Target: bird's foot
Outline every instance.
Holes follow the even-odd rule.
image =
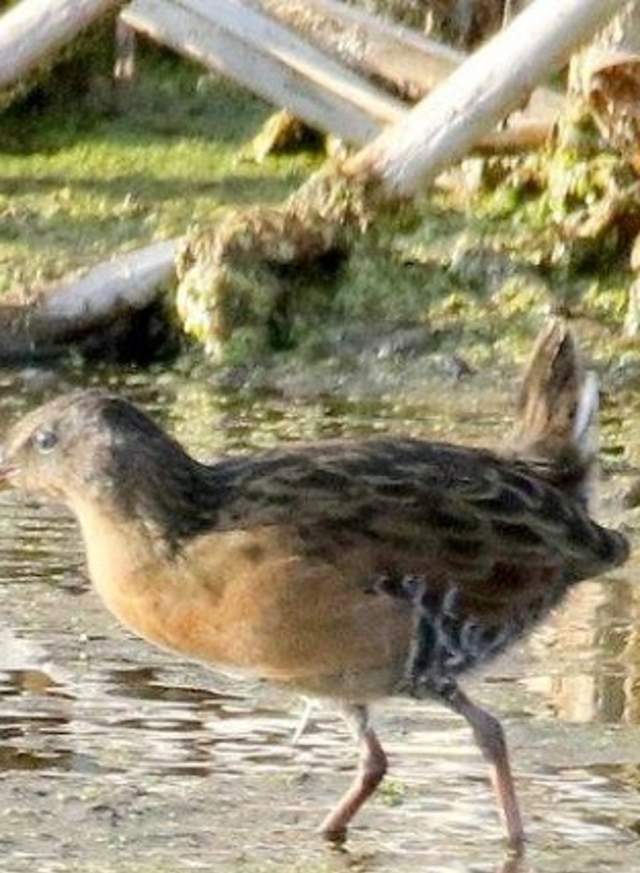
[[[338,848],[345,845],[347,838],[348,830],[346,826],[336,827],[326,826],[323,824],[318,830],[321,836],[329,843],[333,846]]]

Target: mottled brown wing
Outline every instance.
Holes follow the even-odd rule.
[[[380,562],[393,561],[406,572],[451,574],[459,584],[477,586],[500,571],[499,567],[560,570],[568,582],[596,575],[623,562],[629,552],[625,538],[594,523],[579,504],[539,478],[522,462],[512,462],[485,451],[413,440],[391,439],[346,443],[331,443],[274,453],[238,465],[218,523],[225,528],[286,524],[297,529],[308,548],[335,560],[347,550],[377,555]]]

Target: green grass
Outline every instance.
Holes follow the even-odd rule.
[[[272,110],[267,105],[222,79],[204,75],[204,70],[148,49],[140,60],[139,73],[125,109],[117,114],[109,104],[107,82],[98,82],[90,94],[78,98],[72,93],[58,93],[44,105],[36,98],[3,114],[0,130],[0,291],[29,289],[43,280],[58,279],[70,270],[92,264],[116,252],[127,251],[145,243],[183,233],[192,222],[209,222],[221,206],[278,201],[303,181],[319,160],[312,154],[270,158],[261,166],[242,158],[241,151]]]
[[[27,294],[41,284],[150,242],[182,234],[193,224],[209,224],[224,207],[280,202],[319,166],[323,157],[311,151],[267,158],[261,165],[246,159],[247,145],[273,110],[249,93],[174,56],[146,47],[140,56],[138,74],[124,108],[114,111],[107,78],[97,76],[84,96],[60,84],[3,113],[0,128],[0,293]],[[591,162],[568,161],[561,155],[484,161],[484,183],[464,196],[435,192],[415,208],[381,216],[375,227],[356,242],[340,270],[296,275],[292,327],[283,351],[308,361],[326,352],[323,336],[336,325],[425,325],[433,336],[433,350],[465,354],[476,365],[520,355],[550,304],[563,304],[616,329],[624,315],[631,278],[627,264],[629,244],[616,225],[592,240],[562,232],[564,221],[585,214],[606,190],[612,177],[623,190],[629,183],[614,159],[603,154]],[[253,344],[237,337],[238,358],[243,359]]]

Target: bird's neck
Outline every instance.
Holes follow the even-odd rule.
[[[112,518],[116,526],[127,530],[139,530],[142,536],[153,543],[155,549],[162,548],[169,553],[176,553],[184,542],[215,525],[217,511],[225,489],[216,472],[216,468],[203,465],[194,460],[175,443],[168,441],[164,444],[138,446],[135,453],[123,453],[115,458],[105,484],[100,479],[93,494],[95,504],[103,516]],[[88,511],[85,505],[81,512]]]
[[[71,502],[71,507],[78,520],[85,546],[89,571],[92,580],[99,589],[101,579],[107,576],[112,577],[127,578],[143,569],[166,560],[166,551],[162,539],[157,537],[150,528],[136,520],[124,517],[107,504],[92,500],[78,499]]]
[[[72,507],[78,517],[85,544],[90,578],[94,589],[106,607],[124,625],[139,635],[163,647],[181,649],[171,638],[171,618],[182,599],[176,593],[177,581],[183,595],[186,582],[176,572],[175,562],[167,555],[163,542],[158,543],[145,525],[123,518],[110,507],[95,501],[74,501]]]

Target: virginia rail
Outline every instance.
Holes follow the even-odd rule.
[[[0,471],[2,484],[43,494],[68,505],[80,520],[92,582],[109,609],[127,626],[149,641],[216,667],[243,671],[306,695],[334,699],[359,740],[362,760],[354,783],[320,827],[326,836],[337,839],[386,773],[386,756],[367,718],[370,702],[396,694],[437,699],[467,720],[490,768],[509,843],[516,849],[522,846],[523,830],[502,729],[497,719],[472,702],[457,685],[460,675],[494,658],[541,621],[576,583],[624,563],[630,549],[625,537],[592,521],[586,507],[597,453],[593,437],[598,397],[595,377],[583,369],[571,332],[554,319],[543,328],[525,376],[511,448],[502,453],[399,437],[331,442],[223,458],[208,466],[196,461],[141,411],[120,397],[90,389],[60,397],[31,412],[9,432]]]

